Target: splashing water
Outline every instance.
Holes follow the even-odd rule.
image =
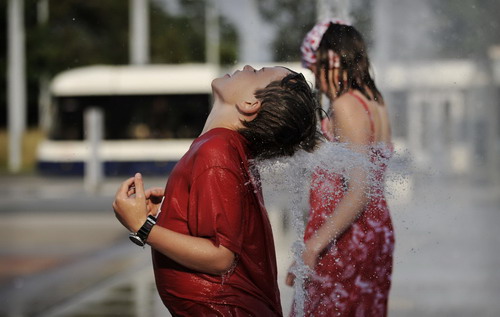
[[[267,193],[272,196],[286,193],[287,198],[282,207],[286,210],[297,238],[292,247],[293,259],[295,264],[290,268],[290,273],[295,274],[294,289],[294,308],[295,316],[303,316],[306,298],[305,284],[308,277],[314,277],[314,271],[304,264],[302,256],[305,246],[303,238],[305,230],[304,212],[302,202],[304,197],[308,197],[311,184],[311,175],[319,170],[327,173],[316,173],[316,176],[325,177],[334,173],[343,177],[348,183],[350,174],[355,168],[364,170],[368,176],[366,182],[370,183],[369,188],[383,188],[383,175],[386,168],[391,169],[391,177],[404,178],[409,174],[408,161],[404,159],[394,160],[389,164],[392,151],[383,143],[370,146],[370,153],[377,153],[378,159],[373,161],[370,156],[362,154],[364,151],[354,151],[345,144],[333,142],[325,142],[313,153],[299,151],[294,156],[254,162],[265,185]],[[384,195],[384,190],[368,190],[367,196]]]

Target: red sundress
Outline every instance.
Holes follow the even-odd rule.
[[[369,190],[370,199],[362,214],[340,237],[336,242],[331,244],[321,255],[315,270],[315,275],[306,285],[305,316],[386,316],[389,291],[391,283],[394,243],[393,227],[384,193],[384,176],[386,169],[386,164],[393,152],[392,145],[382,144],[375,145],[372,141],[371,152],[371,161],[375,167],[371,184]],[[322,226],[326,218],[334,212],[337,205],[344,195],[346,186],[345,181],[341,175],[318,169],[313,176],[310,193],[310,212],[304,238],[306,242],[316,230]],[[352,93],[365,108],[369,115],[373,141],[374,132],[373,121],[367,105],[360,97]]]

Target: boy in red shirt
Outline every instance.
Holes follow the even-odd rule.
[[[174,316],[282,316],[277,279],[276,259],[272,231],[263,201],[257,173],[251,167],[251,159],[269,158],[293,154],[298,149],[313,150],[317,142],[315,111],[318,107],[310,88],[303,76],[283,67],[263,68],[258,71],[246,65],[243,70],[214,80],[212,84],[214,103],[201,135],[194,141],[189,150],[176,165],[169,178],[165,189],[153,188],[145,191],[141,175],[137,174],[123,183],[118,190],[113,205],[117,219],[132,232],[131,238],[139,245],[147,243],[152,247],[154,271],[158,291],[165,305]]]

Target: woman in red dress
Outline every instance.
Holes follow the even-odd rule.
[[[306,279],[304,311],[305,316],[386,316],[392,269],[394,243],[393,228],[384,193],[384,176],[387,162],[393,151],[391,140],[391,131],[387,107],[369,72],[370,66],[366,48],[361,35],[353,27],[338,20],[327,20],[316,25],[306,36],[301,47],[303,65],[315,73],[317,88],[330,99],[329,117],[322,119],[321,126],[325,137],[332,142],[341,142],[370,161],[370,169],[359,166],[351,169],[347,176],[319,169],[314,173],[310,193],[310,213],[304,236],[305,247],[302,257],[305,264],[315,272]],[[286,283],[293,286],[295,276],[289,272]]]

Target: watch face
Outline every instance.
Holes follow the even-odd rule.
[[[129,237],[130,240],[134,243],[139,246],[144,246],[145,244],[138,236],[134,234],[130,234]]]

